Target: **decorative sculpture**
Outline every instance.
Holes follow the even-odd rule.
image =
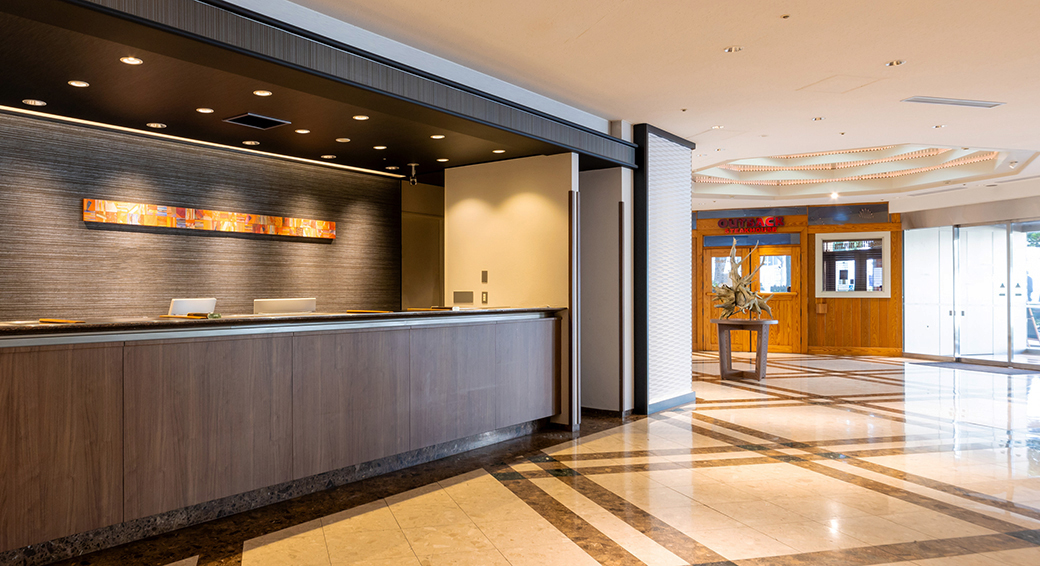
[[[767,304],[772,294],[765,298],[751,290],[751,283],[761,264],[750,273],[741,278],[739,269],[757,248],[757,244],[747,256],[738,261],[736,257],[736,239],[734,238],[729,258],[730,266],[729,276],[730,284],[713,286],[715,300],[720,302],[714,306],[723,310],[721,318],[727,319],[736,314],[748,312],[755,313],[760,319],[763,310],[772,318],[771,307]]]

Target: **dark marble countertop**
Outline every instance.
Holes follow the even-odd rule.
[[[12,321],[0,321],[0,338],[78,333],[160,330],[177,330],[229,328],[239,326],[285,325],[344,322],[351,321],[406,320],[445,317],[459,317],[496,314],[555,313],[566,309],[559,307],[538,308],[503,308],[421,311],[407,311],[383,313],[323,313],[276,315],[226,315],[217,319],[191,319],[148,317],[87,318],[83,323],[66,324],[41,323],[36,320]]]

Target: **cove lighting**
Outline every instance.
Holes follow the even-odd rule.
[[[201,107],[196,109],[196,112],[204,114],[211,114],[215,111],[211,108]]]
[[[821,156],[830,155],[848,154],[870,152],[885,150],[894,147],[892,144],[888,146],[881,146],[866,148],[839,150],[819,152],[809,153],[772,156],[771,159],[789,159]]]
[[[296,128],[295,133],[300,134],[309,134],[310,132],[310,130],[306,129],[297,129]]]
[[[354,120],[363,121],[368,120],[371,118],[369,116],[365,115],[356,115],[352,117]]]
[[[882,179],[889,179],[977,163],[997,159],[998,152],[993,151],[962,157],[937,165],[917,168],[851,176],[838,178],[796,179],[772,180],[750,180],[742,181],[705,175],[695,175],[695,182],[699,183],[720,184],[736,184],[752,186],[784,186],[807,185],[835,182],[852,182]]]
[[[249,140],[241,142],[245,145],[250,146],[255,146],[260,145],[260,141],[250,140]]]
[[[41,100],[33,99],[24,99],[21,103],[31,106],[39,107],[46,106],[46,102]]]
[[[146,126],[155,129],[164,129],[168,126],[167,125],[163,123],[154,122],[150,122],[146,124]]]
[[[336,138],[335,141],[339,143],[347,143],[351,141],[350,138],[340,137],[342,138]]]
[[[71,86],[79,88],[85,88],[90,86],[88,82],[79,80],[72,80],[67,82]]]
[[[266,90],[254,90],[253,94],[260,97],[268,97],[273,95],[273,92]]]
[[[38,118],[43,118],[58,122],[92,127],[112,131],[146,136],[152,138],[191,144],[196,146],[213,148],[266,157],[336,169],[359,172],[367,174],[398,179],[403,179],[403,175],[365,168],[270,152],[196,139],[172,135],[149,130],[144,130],[100,122],[69,117],[22,108],[0,105],[0,112],[4,112]]]
[[[437,134],[435,135],[430,135],[431,139],[439,140],[445,138],[445,135]]]
[[[378,146],[374,146],[373,149],[378,150],[383,150],[387,149],[387,146],[384,146],[380,145]]]
[[[120,58],[120,61],[128,65],[134,66],[143,64],[144,61],[142,59],[135,57],[129,56]]]
[[[823,163],[793,166],[779,166],[745,165],[730,163],[720,165],[719,168],[741,172],[799,171],[837,170],[886,163],[936,156],[952,150],[952,148],[929,148],[910,152],[890,157],[868,160],[863,160],[843,162]]]

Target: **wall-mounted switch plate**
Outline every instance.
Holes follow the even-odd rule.
[[[482,292],[481,297],[482,304],[488,304],[488,293],[489,292],[486,291]]]

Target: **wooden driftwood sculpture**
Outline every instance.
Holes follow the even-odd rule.
[[[761,265],[746,275],[741,276],[739,267],[745,263],[757,248],[757,244],[747,256],[738,261],[736,255],[736,239],[734,239],[729,258],[730,266],[729,277],[730,285],[718,285],[713,288],[715,300],[720,302],[714,306],[723,310],[721,318],[727,319],[738,313],[750,312],[756,314],[760,318],[764,310],[770,318],[772,316],[771,307],[767,304],[772,294],[764,298],[751,290],[751,284]]]

